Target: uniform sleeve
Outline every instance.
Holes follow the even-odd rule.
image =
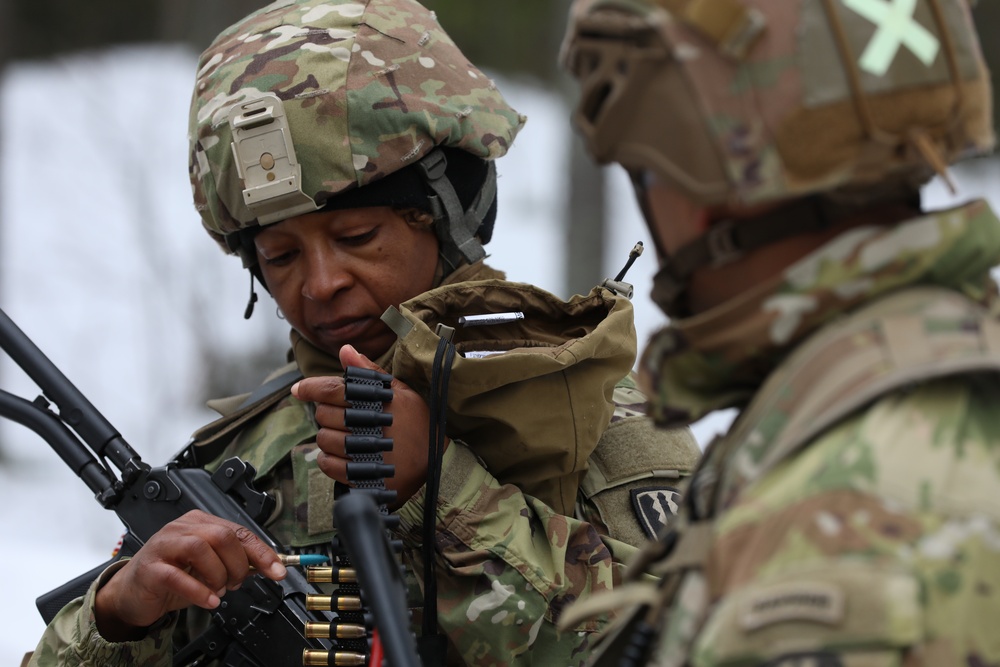
[[[439,624],[467,665],[581,665],[591,640],[607,624],[608,618],[591,619],[562,634],[555,628],[561,611],[576,599],[615,587],[620,581],[625,561],[635,553],[635,548],[599,535],[591,525],[557,513],[512,485],[502,485],[488,473],[471,451],[455,440],[445,453],[436,515],[437,523],[435,538]],[[420,554],[423,490],[410,499],[400,510],[402,536],[416,573],[421,571]]]
[[[588,467],[581,482],[576,516],[596,527],[603,534],[639,548],[662,532],[675,515],[681,500],[682,487],[697,465],[701,451],[690,429],[686,427],[669,429],[657,428],[645,413],[647,400],[630,374],[618,383],[613,393],[614,412],[611,421],[589,458]]]
[[[116,643],[106,641],[97,630],[94,613],[94,603],[96,592],[125,562],[119,561],[104,571],[83,597],[75,599],[64,607],[47,627],[28,664],[29,667],[170,667],[172,651],[171,635],[176,624],[176,614],[170,615],[151,629],[142,641]]]

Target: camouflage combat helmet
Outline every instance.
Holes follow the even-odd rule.
[[[651,174],[703,205],[755,205],[796,199],[800,206],[753,224],[718,225],[665,262],[656,300],[670,313],[694,268],[721,264],[756,246],[793,234],[822,229],[870,202],[919,202],[919,187],[935,172],[945,175],[947,164],[993,147],[990,84],[966,0],[805,0],[790,3],[773,0],[575,0],[560,59],[582,85],[574,121],[595,160],[621,163],[630,173],[642,199],[643,185]]]
[[[404,188],[382,187],[404,172],[426,186],[422,199],[434,217],[443,257],[452,264],[480,259],[490,231],[479,229],[495,200],[495,173],[492,160],[505,153],[525,119],[506,104],[491,80],[470,63],[440,27],[434,14],[413,0],[277,0],[225,30],[201,56],[191,108],[189,170],[196,205],[206,229],[225,250],[240,254],[248,268],[257,262],[247,241],[260,226],[348,201],[361,205],[405,205],[387,194]],[[463,170],[447,168],[447,156],[466,156],[483,165],[484,177],[467,203],[457,193],[451,175]]]
[[[563,63],[583,84],[574,119],[592,154],[601,162],[618,162],[631,170],[649,169],[702,204],[759,203],[912,175],[928,176],[948,163],[993,146],[989,83],[966,0],[806,0],[790,3],[767,0],[576,0],[563,50]]]

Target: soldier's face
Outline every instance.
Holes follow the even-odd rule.
[[[640,198],[646,221],[660,257],[669,256],[707,230],[707,209],[693,201],[678,189],[658,178],[654,172],[648,171],[634,177],[637,181],[637,193]]]
[[[350,344],[373,360],[384,352],[394,343],[395,336],[380,319],[385,310],[430,289],[433,284],[438,255],[438,240],[430,229],[410,225],[395,211],[386,207],[321,211],[299,216],[265,227],[255,238],[258,259],[268,288],[288,322],[311,343],[335,356],[344,344]]]
[[[661,255],[671,255],[706,232],[713,223],[720,220],[738,220],[756,215],[776,207],[778,203],[732,206],[728,205],[706,206],[695,201],[681,190],[661,179],[651,170],[634,177],[637,181],[637,192],[646,216],[647,225]]]

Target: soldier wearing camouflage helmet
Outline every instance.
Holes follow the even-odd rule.
[[[510,282],[482,262],[496,215],[496,175],[492,160],[504,154],[525,120],[503,100],[490,79],[466,60],[426,9],[412,0],[280,0],[225,30],[201,57],[190,114],[190,171],[196,207],[209,234],[270,292],[290,325],[291,361],[253,394],[212,402],[224,416],[194,435],[196,457],[210,471],[233,455],[254,464],[258,485],[280,500],[266,528],[291,551],[324,551],[331,546],[334,483],[352,484],[347,474],[344,371],[347,365],[392,373],[393,399],[382,408],[392,416],[393,449],[384,455],[396,472],[384,485],[396,493],[403,553],[415,591],[429,591],[428,565],[437,591],[411,601],[422,610],[422,631],[446,636],[445,665],[579,664],[608,618],[586,619],[563,633],[554,625],[569,602],[617,585],[626,559],[656,531],[700,452],[687,429],[653,430],[630,372],[637,348],[629,300],[602,287],[566,302],[530,285]],[[127,562],[116,564],[51,622],[30,665],[161,665],[203,627],[204,613],[247,576],[249,564],[271,577],[282,576],[276,555],[230,523],[200,513],[166,525]],[[464,315],[523,312],[503,325],[462,328]],[[442,370],[435,354],[448,334],[458,355]],[[444,429],[441,458],[428,457],[429,431]],[[445,401],[446,422],[429,404],[440,397],[442,372],[450,378]]]
[[[922,210],[919,189],[935,173],[948,180],[948,164],[992,150],[991,90],[967,0],[575,0],[561,60],[581,85],[573,120],[594,158],[623,165],[631,177],[661,261],[651,294],[672,321],[651,340],[640,361],[640,377],[660,425],[687,424],[723,407],[739,409],[732,428],[708,447],[671,530],[643,549],[617,596],[597,596],[566,611],[566,624],[612,607],[628,611],[614,630],[602,639],[592,665],[731,666],[988,665],[1000,662],[992,620],[1000,616],[1000,438],[995,417],[1000,398],[1000,324],[991,269],[1000,259],[1000,220],[981,199],[943,211]],[[648,572],[663,578],[655,586],[639,579]]]

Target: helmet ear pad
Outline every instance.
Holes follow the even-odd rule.
[[[324,208],[334,210],[380,206],[387,206],[399,209],[414,208],[433,215],[436,210],[430,199],[436,194],[428,185],[420,166],[416,163],[364,186],[330,196],[324,201],[318,201]],[[446,161],[445,176],[452,184],[463,210],[468,210],[485,184],[489,170],[487,161],[462,149],[442,146],[437,148],[444,156]],[[477,233],[482,244],[488,243],[491,237],[496,214],[496,198],[483,220]]]
[[[483,256],[482,245],[491,240],[497,209],[495,170],[491,162],[458,148],[439,146],[417,162],[362,187],[339,193],[321,202],[326,209],[343,209],[376,206],[387,206],[398,209],[416,209],[427,213],[435,219],[434,229],[441,246],[441,255],[452,269],[462,260],[475,261]]]

